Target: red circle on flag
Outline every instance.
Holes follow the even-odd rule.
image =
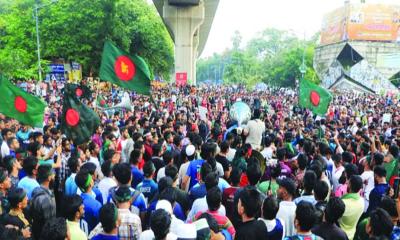
[[[101,106],[104,106],[106,102],[104,101],[106,100],[101,100],[100,103]]]
[[[310,96],[310,98],[312,105],[317,106],[319,105],[320,101],[320,95],[315,91],[311,91]]]
[[[26,100],[22,97],[21,96],[17,96],[14,101],[14,106],[17,111],[23,113],[25,113],[27,109],[27,104]]]
[[[128,81],[132,80],[135,74],[136,70],[136,68],[134,64],[130,58],[126,56],[120,56],[116,59],[114,67],[115,73],[118,78],[123,81]]]
[[[78,97],[81,97],[83,93],[82,89],[80,88],[76,88],[76,91],[75,92]]]
[[[80,116],[78,112],[74,109],[71,108],[66,111],[66,117],[65,115],[66,121],[66,122],[69,126],[74,127],[78,124],[80,120]]]

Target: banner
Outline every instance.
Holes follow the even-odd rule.
[[[325,15],[323,19],[321,34],[321,45],[323,45],[340,42],[346,40],[347,40],[346,25],[347,24],[346,17],[346,13],[344,7],[341,7]]]
[[[176,76],[176,85],[179,86],[185,86],[187,83],[187,74],[186,72],[182,72],[178,73],[177,71]]]
[[[350,5],[339,8],[325,15],[323,19],[321,34],[321,45],[330,44],[348,40],[355,41],[373,41],[400,42],[400,6],[380,4],[352,4]]]
[[[206,121],[207,119],[207,117],[208,109],[202,106],[199,106],[199,113],[200,119]]]
[[[379,4],[357,4],[351,5],[350,16],[349,14],[348,35],[350,40],[359,40],[382,41],[389,41],[393,42],[400,41],[400,7],[398,6]]]

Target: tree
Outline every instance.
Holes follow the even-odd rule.
[[[66,61],[77,61],[83,65],[84,75],[92,74],[97,77],[100,64],[104,41],[109,38],[114,41],[123,49],[131,53],[137,53],[147,61],[154,75],[168,77],[173,65],[173,46],[172,41],[162,21],[156,12],[155,8],[147,4],[145,0],[101,0],[97,1],[83,0],[63,0],[39,10],[42,60],[64,59]],[[37,67],[35,22],[32,16],[35,0],[14,0],[3,12],[0,6],[0,68],[7,75],[20,78],[36,77]],[[42,0],[43,4],[49,3],[49,0]],[[19,62],[14,67],[13,62]]]
[[[274,29],[266,29],[248,42],[244,48],[240,48],[241,42],[241,36],[239,32],[235,32],[232,38],[233,48],[224,52],[223,56],[216,54],[209,58],[200,60],[197,70],[198,81],[210,80],[214,77],[208,73],[222,64],[224,66],[223,77],[225,83],[246,84],[249,88],[262,81],[272,85],[288,87],[294,87],[297,80],[301,79],[300,66],[302,65],[303,53],[305,57],[305,62],[307,67],[305,77],[307,79],[318,83],[319,80],[313,68],[313,60],[315,44],[318,34],[314,35],[309,41],[300,40],[291,32]]]

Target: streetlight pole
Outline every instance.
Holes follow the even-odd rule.
[[[42,72],[41,64],[40,45],[40,40],[39,27],[39,23],[38,10],[43,7],[48,6],[57,2],[59,0],[52,0],[49,4],[45,4],[39,5],[40,4],[36,3],[34,9],[35,13],[36,29],[37,47],[38,65],[38,71],[39,81],[42,81]]]

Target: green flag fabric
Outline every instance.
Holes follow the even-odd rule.
[[[78,98],[79,99],[84,98],[90,100],[92,96],[92,91],[86,85],[80,84],[81,85],[75,84],[71,84],[71,87],[75,94]]]
[[[96,105],[99,107],[101,107],[104,108],[109,106],[107,104],[106,101],[103,96],[99,94],[96,99]]]
[[[327,111],[329,105],[332,99],[332,96],[329,91],[313,83],[303,79],[303,80],[300,81],[300,87],[299,102],[301,106],[309,109],[314,113],[318,115],[325,115]]]
[[[399,171],[398,160],[399,159],[395,158],[390,162],[386,162],[383,164],[387,174],[386,175],[387,182],[389,183],[391,178],[394,176],[397,176]]]
[[[150,72],[148,67],[145,61],[140,57],[136,55],[131,56],[124,51],[116,47],[112,42],[107,40],[105,43],[103,52],[102,56],[102,60],[100,70],[100,80],[108,81],[119,86],[127,89],[136,91],[136,92],[141,94],[150,95],[150,91],[151,87],[150,82]]]
[[[1,75],[0,76],[0,112],[6,116],[17,120],[21,123],[35,127],[43,128],[44,114],[46,105],[41,99],[30,94],[17,87],[11,83],[8,79]]]
[[[100,124],[100,120],[97,114],[91,109],[87,106],[80,102],[75,92],[76,88],[70,84],[66,84],[64,90],[64,95],[63,110],[61,122],[61,131],[70,139],[77,145],[87,142]]]

